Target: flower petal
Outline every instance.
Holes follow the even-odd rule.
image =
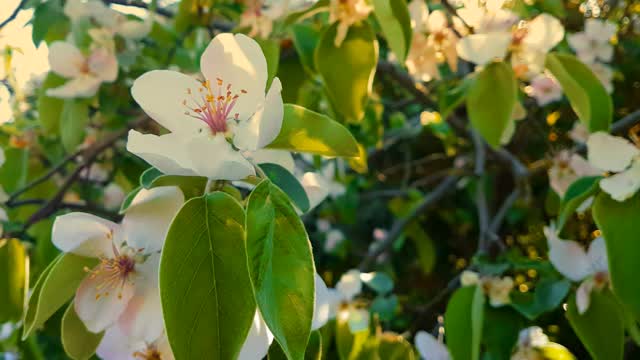
[[[607,255],[606,244],[603,237],[599,237],[594,239],[590,245],[587,253],[591,266],[591,273],[602,272],[608,272],[608,259]]]
[[[630,164],[633,158],[640,155],[640,150],[627,140],[621,137],[617,137],[604,132],[597,132],[592,134],[587,141],[588,153],[588,159],[591,165],[605,171],[610,171],[619,172],[625,170]]]
[[[125,281],[114,284],[113,276],[110,272],[102,270],[98,267],[82,281],[76,293],[74,304],[77,315],[83,322],[89,331],[98,333],[115,323],[127,307],[130,299],[134,296],[135,288],[131,281]]]
[[[330,185],[326,179],[321,175],[317,173],[311,172],[306,172],[303,176],[300,182],[304,189],[307,196],[309,200],[309,210],[313,209],[318,205],[329,195]]]
[[[422,359],[435,360],[448,360],[451,358],[448,350],[445,345],[438,341],[435,337],[428,333],[424,331],[418,331],[415,336],[414,342],[417,350],[420,355]]]
[[[220,78],[223,82],[223,87],[230,85],[232,93],[238,93],[242,90],[247,92],[240,95],[233,109],[233,113],[238,113],[241,121],[249,119],[264,102],[267,78],[267,69],[266,60],[261,48],[256,41],[242,34],[225,33],[216,36],[205,50],[201,57],[200,64],[203,75],[213,84]]]
[[[524,43],[526,47],[546,53],[558,44],[563,39],[565,31],[561,22],[556,18],[548,14],[544,13],[535,18],[528,24],[526,37],[524,39]]]
[[[338,290],[345,300],[349,301],[353,299],[356,295],[360,294],[362,290],[362,282],[360,278],[360,271],[356,269],[351,269],[342,275],[335,288]]]
[[[57,74],[66,78],[72,78],[80,76],[82,67],[84,66],[85,58],[78,48],[72,44],[64,41],[55,41],[49,47],[48,59],[52,71]]]
[[[197,174],[207,177],[213,180],[239,180],[255,174],[255,170],[252,165],[237,151],[236,152],[221,133],[212,137],[206,136],[197,137],[190,140],[187,145],[187,151],[193,164],[193,168]]]
[[[118,64],[117,59],[114,54],[107,50],[100,47],[92,52],[88,59],[88,64],[90,72],[96,77],[105,82],[112,82],[116,80],[118,73]]]
[[[279,79],[275,77],[265,99],[264,105],[258,109],[256,113],[249,119],[239,123],[234,134],[234,143],[238,148],[248,150],[255,150],[263,148],[272,142],[278,135],[281,129],[283,120],[284,113],[283,102],[281,94],[282,86]]]
[[[113,256],[112,244],[118,245],[121,240],[121,229],[119,225],[91,214],[75,212],[56,217],[52,230],[52,241],[55,246],[63,252],[90,257],[109,257]]]
[[[120,329],[125,335],[131,339],[144,341],[150,343],[159,338],[163,333],[164,327],[158,282],[158,274],[159,270],[160,254],[156,253],[151,255],[143,264],[136,266],[136,271],[138,275],[136,279],[136,292],[129,302],[127,307],[118,320],[118,325]]]
[[[172,220],[179,210],[184,202],[184,196],[182,192],[178,187],[172,186],[166,186],[149,189],[143,189],[138,192],[126,212],[122,222],[123,231],[128,245],[136,249],[144,249],[144,253],[147,254],[161,250],[168,230]]]
[[[312,324],[312,331],[318,329],[322,327],[329,321],[331,314],[332,302],[333,298],[330,294],[328,289],[324,281],[320,275],[316,273],[315,276],[315,303]]]
[[[606,178],[600,181],[600,186],[602,190],[606,192],[614,199],[621,202],[626,200],[633,196],[640,188],[640,159],[633,162],[631,167],[625,171]]]
[[[127,150],[132,153],[138,156],[165,174],[170,175],[193,176],[197,175],[191,167],[191,161],[187,155],[186,150],[186,144],[181,136],[173,133],[160,136],[149,134],[142,134],[134,130],[130,130],[127,145]]]
[[[86,98],[94,96],[100,87],[101,81],[99,78],[88,75],[81,75],[70,80],[61,86],[54,88],[47,89],[47,96],[66,99],[79,98]]]
[[[192,135],[207,127],[207,124],[184,113],[189,110],[182,102],[187,101],[187,106],[196,107],[192,100],[203,101],[199,97],[199,89],[203,86],[196,79],[178,72],[166,70],[156,70],[145,73],[135,80],[131,89],[132,97],[148,115],[161,125],[172,132]],[[191,96],[187,92],[191,90]]]
[[[493,33],[479,34],[474,34],[463,37],[458,42],[456,47],[459,57],[478,65],[484,65],[496,59],[503,59],[507,52],[511,39],[511,34],[504,32],[491,32]]]
[[[112,326],[107,329],[95,353],[103,360],[137,360],[133,355],[137,346],[131,344],[130,339],[124,334],[120,330],[118,326]]]
[[[251,327],[238,357],[238,360],[255,360],[264,358],[267,354],[270,346],[273,341],[274,337],[273,335],[262,318],[258,310],[256,310],[253,323]]]
[[[574,241],[560,239],[554,228],[545,227],[544,232],[548,240],[549,254],[549,259],[557,270],[566,277],[573,281],[579,281],[591,274],[590,262],[586,252],[580,244]]]
[[[594,287],[594,282],[591,278],[582,282],[578,288],[576,292],[576,303],[579,314],[583,314],[587,311],[590,304],[590,297]]]
[[[283,167],[292,173],[294,173],[295,169],[295,163],[292,154],[288,151],[284,150],[266,149],[261,149],[254,152],[249,152],[249,157],[254,163],[259,164],[270,163],[277,164]]]

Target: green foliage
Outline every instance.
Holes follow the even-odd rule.
[[[505,130],[512,121],[513,110],[517,100],[517,85],[515,76],[511,67],[508,63],[502,62],[496,62],[488,65],[477,75],[475,80],[468,90],[467,103],[467,110],[471,124],[479,132],[489,145],[495,148],[500,147],[500,141]],[[501,99],[498,103],[494,99]]]
[[[560,212],[557,223],[557,231],[561,232],[568,218],[589,198],[595,195],[599,188],[599,181],[602,177],[596,176],[592,177],[583,177],[578,179],[570,185],[562,200]]]
[[[277,164],[267,163],[259,164],[260,167],[271,181],[274,184],[284,191],[299,210],[305,212],[309,210],[309,200],[305,191],[305,190],[296,177],[283,167]]]
[[[583,124],[588,128],[590,132],[603,131],[608,131],[612,119],[613,111],[613,101],[600,81],[587,66],[572,55],[551,53],[547,55],[545,66],[554,75],[561,85],[570,102],[573,109],[576,113]]]
[[[454,292],[448,303],[444,318],[445,333],[450,334],[457,334],[447,338],[447,347],[448,347],[453,359],[467,360],[478,360],[480,355],[480,348],[482,336],[485,298],[481,287],[477,286],[467,286],[459,289]]]
[[[15,239],[2,239],[0,242],[0,303],[3,303],[0,307],[0,323],[11,321],[17,322],[21,318],[29,286],[29,260],[25,248],[19,240]]]
[[[32,22],[33,25],[32,36],[33,43],[37,46],[44,40],[48,43],[63,39],[69,27],[69,22],[64,13],[62,3],[60,0],[53,0],[43,2],[36,7],[35,10]]]
[[[84,140],[87,126],[89,122],[89,108],[86,102],[78,100],[66,100],[64,103],[60,119],[60,135],[62,143],[67,152],[73,152]]]
[[[356,141],[351,133],[345,127],[326,116],[292,104],[285,104],[283,124],[280,132],[278,136],[268,147],[269,148],[308,153],[329,156],[333,156],[354,157],[359,155],[358,146]]]
[[[88,360],[95,352],[104,334],[103,332],[98,334],[90,332],[76,313],[73,302],[71,302],[67,308],[62,319],[61,336],[63,346],[66,353],[71,359],[78,360]]]
[[[315,269],[309,241],[304,227],[285,194],[268,180],[263,180],[250,195],[247,202],[246,233],[248,263],[257,304],[264,319],[289,359],[303,359],[309,337],[314,306],[314,279]]]
[[[60,122],[60,118],[64,105],[64,100],[50,97],[46,95],[47,89],[54,88],[62,85],[65,81],[63,78],[58,76],[51,72],[46,75],[46,77],[39,92],[37,106],[40,123],[45,133],[55,135],[59,134]]]
[[[411,21],[406,1],[402,0],[373,0],[374,9],[374,13],[382,29],[390,48],[397,57],[399,63],[404,63],[407,54],[411,45],[412,35]]]
[[[255,304],[248,271],[244,237],[245,214],[240,204],[228,194],[219,191],[188,201],[175,217],[166,239],[160,265],[160,291],[167,335],[176,359],[185,359],[213,357],[222,359],[235,358],[238,354],[254,318]]]
[[[6,192],[12,192],[24,186],[27,181],[28,173],[29,151],[25,149],[11,148],[4,151],[4,154],[6,159],[4,164],[0,168],[0,183]]]
[[[584,314],[579,314],[576,304],[574,295],[569,301],[566,315],[571,326],[587,349],[594,360],[610,360],[623,359],[625,338],[624,333],[625,328],[623,315],[612,293],[608,291],[600,291],[596,290],[591,292],[590,297],[590,306]]]
[[[361,352],[362,352],[370,333],[369,328],[352,333],[349,327],[348,321],[348,317],[340,316],[343,314],[338,314],[336,321],[336,327],[335,336],[338,354],[340,360],[352,360],[357,359]]]
[[[315,65],[324,82],[327,94],[335,110],[345,121],[358,123],[362,120],[372,88],[378,57],[378,44],[371,26],[366,21],[350,27],[347,36],[339,48],[333,43],[337,33],[337,22],[324,31],[315,52]]]
[[[541,280],[536,284],[536,288],[533,294],[530,292],[524,294],[514,293],[512,296],[512,306],[519,312],[530,320],[534,320],[544,313],[555,310],[560,305],[567,295],[572,284],[567,279],[558,280],[547,278]]]

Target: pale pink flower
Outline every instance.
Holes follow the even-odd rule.
[[[566,150],[562,150],[556,154],[553,159],[553,164],[548,172],[549,179],[551,188],[561,197],[563,197],[570,185],[580,177],[598,175],[602,172],[591,166],[588,161],[579,155]]]
[[[545,73],[536,75],[531,81],[531,84],[525,88],[527,95],[535,98],[538,105],[543,106],[562,99],[563,92],[561,87],[554,77]]]
[[[330,10],[330,15],[329,19],[330,23],[339,22],[336,36],[334,43],[336,47],[340,47],[347,35],[349,27],[360,21],[365,20],[373,9],[373,7],[368,4],[366,0],[331,0],[329,8]]]

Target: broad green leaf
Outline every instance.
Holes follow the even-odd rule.
[[[0,323],[11,321],[16,322],[21,319],[27,295],[29,276],[29,259],[23,244],[17,239],[0,239],[0,305]]]
[[[380,25],[390,48],[396,56],[399,63],[404,63],[407,54],[410,48],[412,39],[412,34],[411,21],[406,0],[373,0],[374,10],[374,14]]]
[[[380,341],[377,337],[372,336],[366,339],[360,350],[356,356],[351,356],[351,359],[356,360],[383,360],[378,353]]]
[[[121,205],[119,212],[119,214],[124,214],[131,204],[136,195],[143,189],[143,186],[138,186],[126,195]]]
[[[29,334],[40,327],[61,307],[73,297],[79,285],[87,274],[85,268],[92,268],[99,263],[98,259],[79,256],[69,253],[61,255],[42,273],[35,286],[29,299],[27,311],[25,315],[23,331],[23,339],[29,336]]]
[[[587,310],[583,315],[579,314],[577,308],[574,295],[569,301],[566,315],[572,328],[589,352],[593,359],[598,360],[616,360],[623,359],[625,338],[624,330],[625,328],[623,315],[617,302],[613,296],[609,291],[599,291],[593,290],[590,296],[590,304]]]
[[[93,333],[88,330],[76,312],[72,301],[67,308],[62,319],[61,336],[62,345],[66,353],[71,359],[78,360],[85,360],[90,359],[95,352],[104,334],[105,333]]]
[[[64,104],[64,100],[47,96],[46,93],[47,89],[58,87],[65,83],[65,79],[49,71],[38,92],[38,96],[37,105],[39,122],[43,129],[45,134],[58,134],[61,114]]]
[[[393,291],[394,283],[390,276],[383,272],[372,272],[370,273],[362,273],[360,277],[364,284],[378,293],[383,295]]]
[[[60,133],[61,141],[66,151],[71,152],[75,150],[84,140],[86,133],[86,128],[89,121],[89,109],[87,103],[83,101],[73,100],[65,100],[60,119]]]
[[[354,157],[359,156],[358,144],[353,136],[348,129],[328,117],[296,105],[290,104],[285,104],[284,109],[284,117],[282,127],[278,136],[268,147],[269,148],[308,153],[327,156],[331,156]]]
[[[602,84],[589,68],[574,56],[569,54],[565,54],[549,53],[546,58],[545,63],[546,68],[552,73],[559,82],[564,92],[567,96],[573,109],[576,113],[583,124],[588,128],[590,132],[603,131],[608,131],[613,115],[613,104],[611,98]]]
[[[280,55],[280,42],[277,40],[266,39],[256,38],[256,41],[260,46],[265,56],[267,64],[267,69],[268,75],[266,87],[265,91],[268,91],[271,85],[273,79],[276,75],[278,71]]]
[[[302,23],[304,24],[296,24],[291,26],[290,30],[292,37],[293,43],[300,58],[301,63],[308,72],[315,73],[314,53],[320,38],[320,33],[313,25]]]
[[[340,47],[336,47],[334,41],[337,33],[338,21],[330,26],[322,35],[314,55],[316,68],[323,79],[326,91],[335,110],[348,122],[359,123],[364,115],[365,107],[371,92],[378,59],[378,45],[374,32],[369,24],[364,21],[358,24],[350,26],[346,37]]]
[[[335,334],[337,350],[340,360],[349,360],[356,359],[362,350],[369,337],[369,328],[353,333],[351,331],[348,324],[348,316],[343,316],[339,313],[336,320],[336,330]]]
[[[601,178],[600,176],[594,176],[592,177],[582,177],[578,179],[570,185],[562,200],[560,214],[557,223],[557,231],[560,232],[563,228],[566,222],[581,205],[590,197],[594,195],[598,191],[599,187],[598,185]]]
[[[637,279],[637,256],[640,252],[640,241],[638,241],[638,224],[640,224],[640,193],[623,202],[614,201],[608,194],[601,192],[596,198],[592,210],[593,217],[605,240],[607,251],[609,267],[609,271],[614,292],[626,307],[635,315],[636,319],[640,319],[640,283]]]
[[[271,181],[287,194],[293,203],[303,213],[309,210],[309,200],[304,188],[293,174],[283,167],[277,164],[267,163],[258,165],[266,174]]]
[[[323,350],[322,345],[323,341],[322,336],[320,332],[316,330],[311,332],[308,344],[305,353],[304,360],[321,360],[323,355]]]
[[[512,296],[512,301],[511,306],[530,320],[534,320],[545,312],[553,311],[560,305],[567,295],[572,284],[566,279],[560,280],[546,279],[542,279],[537,283],[535,291],[523,294],[515,292]]]
[[[385,332],[380,335],[379,341],[378,354],[381,360],[413,360],[417,359],[412,346],[405,338],[395,333]]]
[[[499,147],[501,138],[505,130],[512,121],[512,113],[517,100],[517,85],[515,75],[510,65],[504,62],[496,62],[488,65],[477,75],[475,80],[468,90],[467,103],[467,110],[472,126],[479,132],[489,145],[495,148]]]
[[[250,328],[255,312],[255,304],[247,266],[243,227],[245,215],[241,205],[227,193],[215,192],[207,195],[189,200],[177,214],[169,230],[162,253],[160,268],[160,291],[166,331],[176,359],[234,359],[238,355]]]
[[[165,175],[154,167],[151,167],[143,172],[140,177],[140,185],[146,189],[149,189],[162,186],[175,186],[179,187],[187,199],[200,196],[203,194],[207,183],[207,178],[204,177],[192,176]]]
[[[27,182],[29,163],[29,151],[26,149],[8,148],[4,150],[5,158],[5,163],[0,168],[0,184],[7,193],[13,192],[23,187]]]
[[[49,43],[55,40],[63,40],[69,28],[69,21],[63,11],[62,2],[59,0],[50,0],[42,3],[36,7],[34,13],[32,21],[32,40],[35,46],[38,47],[41,41],[45,40]]]
[[[468,286],[460,288],[454,292],[448,303],[444,317],[445,334],[450,334],[447,338],[447,346],[454,360],[478,360],[480,355],[480,349],[483,325],[483,313],[485,300],[482,288],[477,286]]]
[[[315,270],[310,243],[303,224],[285,194],[268,180],[264,179],[253,191],[248,198],[246,222],[248,263],[257,304],[264,319],[289,360],[302,360],[309,337],[314,306],[314,278]]]
[[[140,179],[139,181],[140,185],[146,189],[150,189],[151,187],[152,182],[158,178],[164,175],[162,172],[154,167],[151,167],[146,170],[140,175]]]
[[[473,79],[467,77],[455,86],[451,86],[445,83],[438,87],[438,108],[442,119],[447,119],[450,114],[466,99],[470,87],[473,83]]]
[[[397,296],[393,294],[385,296],[386,295],[379,295],[375,298],[371,304],[369,309],[371,313],[377,315],[380,321],[384,322],[391,321],[396,314],[398,310],[399,306],[398,305],[399,301]]]
[[[512,350],[518,339],[519,331],[525,327],[525,319],[512,309],[508,307],[495,308],[491,306],[485,306],[485,318],[483,328],[483,344],[487,355],[487,359],[496,360],[509,360],[511,357]]]

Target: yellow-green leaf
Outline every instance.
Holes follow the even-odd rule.
[[[8,321],[17,322],[22,316],[28,289],[29,273],[29,260],[24,245],[17,239],[0,239],[0,305],[0,324]]]
[[[65,312],[62,319],[61,338],[63,347],[66,353],[71,359],[78,360],[85,360],[90,359],[95,352],[103,337],[104,333],[93,333],[88,330],[85,325],[76,313],[73,302],[71,302]]]

